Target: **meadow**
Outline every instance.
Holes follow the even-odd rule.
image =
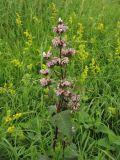
[[[79,111],[75,112],[72,119],[75,131],[74,130],[73,140],[70,145],[67,146],[65,152],[66,160],[120,160],[120,1],[118,0],[31,0],[0,0],[0,160],[45,160],[49,159],[58,160],[63,160],[61,144],[58,143],[52,159],[48,154],[52,153],[51,147],[54,135],[54,127],[51,121],[52,117],[51,112],[51,106],[55,104],[55,96],[50,88],[42,88],[39,81],[41,77],[38,71],[44,67],[42,53],[49,50],[53,51],[51,41],[54,35],[52,31],[53,26],[57,23],[59,17],[61,17],[70,29],[65,34],[65,38],[71,47],[75,48],[76,53],[68,68],[68,78],[74,80],[76,93],[80,95],[80,106]]]

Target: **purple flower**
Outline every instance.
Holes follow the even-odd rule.
[[[71,56],[75,54],[75,50],[72,48],[68,48],[70,49],[62,50],[62,55],[67,57]]]
[[[65,97],[70,97],[71,96],[71,92],[68,90],[69,91],[65,91],[64,94]]]
[[[60,65],[63,65],[61,66],[68,64],[69,60],[68,57],[63,57],[65,58],[61,59]]]
[[[53,59],[47,62],[47,66],[50,68],[54,66],[59,64],[60,62],[60,58],[56,57],[53,57]]]
[[[71,100],[68,105],[72,108],[71,109],[75,111],[79,109],[80,105],[79,100],[80,100],[80,96],[78,95],[72,95],[71,98]]]
[[[47,53],[43,52],[43,58],[48,59],[49,59],[52,54],[49,50]]]
[[[43,78],[39,80],[41,81],[40,82],[43,87],[50,85],[51,81],[52,80],[48,79]]]
[[[72,95],[71,100],[74,102],[79,102],[80,100],[80,95]]]
[[[80,105],[81,104],[77,103],[72,105],[72,109],[75,111],[79,109]]]
[[[70,87],[71,86],[71,82],[67,81],[63,81],[65,82],[61,82],[60,85],[62,87]]]
[[[63,89],[59,88],[56,90],[56,95],[58,96],[63,95],[64,91]]]
[[[55,37],[52,41],[54,47],[66,47],[66,45],[65,41],[60,39],[59,37]]]
[[[59,24],[57,24],[59,25],[53,28],[53,32],[59,33],[59,34],[67,31],[68,27],[63,24],[64,23]]]
[[[44,70],[43,68],[41,71],[40,69],[40,73],[44,75],[48,75],[49,74],[49,70],[47,69]]]

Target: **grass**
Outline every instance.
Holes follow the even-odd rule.
[[[39,71],[42,65],[42,59],[41,54],[50,48],[53,35],[51,28],[56,22],[59,16],[69,25],[69,31],[65,37],[65,38],[69,40],[69,45],[74,47],[77,51],[77,53],[69,67],[68,76],[76,81],[76,92],[81,95],[81,104],[80,111],[75,114],[74,123],[76,130],[74,140],[77,150],[78,160],[120,160],[120,107],[120,9],[120,0],[63,0],[59,1],[55,0],[1,0],[0,3],[0,73],[0,154],[0,160],[35,160],[42,159],[41,155],[46,153],[52,143],[53,135],[53,128],[51,124],[51,117],[49,111],[48,113],[49,106],[54,104],[54,99],[51,94],[47,94],[47,90],[42,89],[39,83]],[[58,153],[56,153],[56,159],[60,160],[59,153],[61,150],[58,145]]]

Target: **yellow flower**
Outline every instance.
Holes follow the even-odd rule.
[[[88,58],[89,54],[86,50],[85,47],[86,47],[85,44],[81,44],[79,45],[79,49],[78,53],[79,51],[79,56],[81,60],[82,61],[86,60]]]
[[[68,22],[69,20],[70,25],[71,24],[73,23],[73,19],[72,16],[70,16]]]
[[[34,22],[38,22],[39,21],[37,17],[36,16],[32,16],[34,17],[32,18]]]
[[[23,66],[23,62],[19,61],[19,59],[14,59],[10,62],[13,64],[17,67],[19,68]]]
[[[7,116],[5,119],[6,124],[7,122],[11,122],[12,120],[11,116]]]
[[[55,3],[51,3],[50,5],[51,15],[50,19],[54,22],[57,16],[58,12],[58,10]]]
[[[120,58],[120,39],[118,39],[117,42],[117,46],[115,50],[115,54],[117,58]]]
[[[82,42],[83,35],[84,31],[84,27],[82,23],[78,23],[78,28],[77,33],[76,40],[78,43]]]
[[[33,66],[33,64],[29,64],[28,66],[27,64],[27,69],[31,71]]]
[[[10,89],[9,92],[11,95],[15,95],[16,91],[12,89]]]
[[[47,69],[47,66],[44,64],[42,64],[42,69]]]
[[[29,37],[29,33],[27,29],[25,32],[22,33],[27,37]]]
[[[47,94],[48,94],[49,90],[48,86],[47,88],[44,88],[44,93]]]
[[[27,30],[24,32],[23,33],[27,39],[26,43],[25,41],[25,46],[24,51],[28,50],[32,44],[32,38],[33,40],[32,34],[27,31],[29,30]]]
[[[4,87],[0,87],[0,94],[2,94],[6,93],[6,89]]]
[[[39,55],[40,53],[40,49],[36,49],[36,51]]]
[[[91,43],[94,44],[96,43],[96,38],[94,37],[91,38]]]
[[[92,62],[90,64],[90,68],[92,72],[94,75],[100,72],[100,68],[96,63],[95,59],[93,58],[92,57]]]
[[[108,107],[108,111],[113,115],[116,115],[117,113],[117,109],[114,107]]]
[[[117,24],[117,28],[119,28],[120,30],[120,21],[118,21]]]
[[[103,23],[99,23],[97,27],[97,31],[98,30],[102,32],[104,29],[104,24]]]
[[[2,94],[7,93],[11,93],[9,94],[13,95],[17,92],[13,89],[13,84],[11,83],[4,83],[4,86],[2,87],[0,87],[0,93]]]
[[[24,114],[20,113],[15,113],[17,114],[13,115],[13,119],[18,119]]]
[[[86,65],[81,75],[80,83],[83,84],[85,81],[87,77],[88,73],[88,66]]]
[[[19,26],[23,25],[22,24],[21,16],[17,13],[16,14],[16,24]]]
[[[14,134],[15,128],[13,124],[11,127],[8,127],[7,132],[8,133],[12,134],[13,132]]]

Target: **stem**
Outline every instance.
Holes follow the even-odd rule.
[[[57,106],[57,112],[58,114],[61,110],[63,106],[64,98],[65,97],[61,96]],[[58,127],[56,126],[55,130],[55,134],[53,142],[53,150],[55,150],[57,140],[58,136]],[[63,80],[65,78],[63,70],[63,68],[64,67],[60,66],[61,67],[60,71],[61,69],[60,80]],[[62,57],[62,46],[60,46],[59,54],[60,60]],[[64,158],[64,153],[65,143],[63,140],[64,144],[63,142],[63,156]],[[60,33],[60,40],[62,40],[62,36]]]
[[[65,146],[65,141],[63,139],[62,145],[63,149],[62,147],[63,151],[62,158],[64,159]]]
[[[64,78],[63,70],[62,66],[60,66],[61,68],[61,80],[65,79]],[[62,57],[62,46],[60,46],[60,60]],[[62,37],[61,33],[60,36],[60,42],[62,38]]]
[[[58,138],[58,127],[56,127],[55,130],[55,136],[53,140],[53,150],[55,150],[57,138]]]

